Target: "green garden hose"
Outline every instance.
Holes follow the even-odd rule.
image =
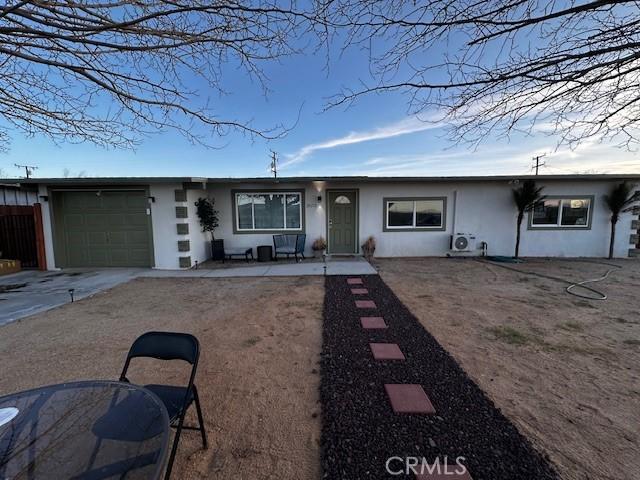
[[[500,263],[477,259],[479,261],[483,261],[487,263],[519,273],[537,276],[543,278],[559,282],[568,284],[565,290],[571,295],[581,298],[591,300],[607,300],[607,295],[593,288],[585,285],[587,284],[599,282],[607,279],[610,274],[617,269],[622,269],[622,266],[614,264],[602,262],[585,260],[581,260],[575,261],[581,263],[591,263],[613,267],[616,268],[610,268],[605,274],[600,277],[577,282],[573,282],[566,279],[543,274],[535,272],[522,270]],[[573,291],[574,288],[578,288],[589,291],[598,296],[596,297],[581,294]]]

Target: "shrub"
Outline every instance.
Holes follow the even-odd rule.
[[[363,251],[365,258],[370,259],[373,257],[376,247],[376,241],[374,237],[373,236],[369,236],[365,242],[363,243],[361,247]]]
[[[312,246],[312,250],[317,251],[324,251],[327,247],[327,243],[323,237],[319,237],[313,242]]]

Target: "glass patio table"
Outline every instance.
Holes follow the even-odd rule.
[[[128,383],[109,381],[83,381],[43,387],[0,397],[0,480],[74,479],[91,480],[118,478],[136,480],[159,479],[163,473],[167,455],[170,427],[166,409],[157,396],[145,389]]]

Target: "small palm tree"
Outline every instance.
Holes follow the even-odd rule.
[[[605,203],[611,212],[611,216],[610,220],[611,226],[609,253],[608,259],[613,259],[616,227],[620,214],[636,200],[636,196],[633,192],[635,185],[632,185],[626,182],[621,183],[613,186],[609,194],[604,196]]]
[[[537,187],[534,180],[525,180],[520,187],[512,190],[514,202],[518,210],[517,223],[517,232],[514,258],[519,258],[519,252],[521,233],[521,226],[525,213],[529,212],[538,204],[544,200],[547,196],[540,195],[544,187]]]

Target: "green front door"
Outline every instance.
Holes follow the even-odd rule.
[[[61,267],[152,267],[152,247],[149,208],[146,191],[121,191],[75,191],[53,192],[52,199],[55,227],[55,246],[56,266]]]
[[[333,254],[352,254],[357,253],[357,212],[356,191],[330,191],[328,194],[328,253]]]

